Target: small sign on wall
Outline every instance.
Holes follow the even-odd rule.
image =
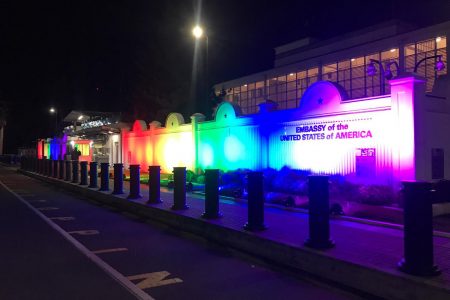
[[[357,148],[355,157],[356,159],[356,176],[361,177],[374,177],[376,174],[376,149],[374,148]]]

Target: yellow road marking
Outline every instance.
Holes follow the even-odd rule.
[[[144,289],[171,284],[179,283],[184,282],[179,278],[167,279],[163,279],[170,275],[170,273],[166,271],[160,271],[162,272],[157,272],[141,274],[138,275],[128,276],[127,279],[132,280],[130,281],[144,279],[135,285],[141,289]]]
[[[89,235],[94,235],[99,234],[99,231],[95,230],[81,230],[77,231],[72,231],[66,232],[70,234]]]
[[[97,254],[110,253],[115,252],[128,251],[128,249],[126,248],[114,248],[110,249],[105,249],[92,251],[92,253]]]
[[[54,207],[41,207],[36,209],[39,209],[37,210],[44,211],[57,210],[60,208]]]
[[[73,217],[50,217],[49,219],[54,220],[67,221],[76,219]]]

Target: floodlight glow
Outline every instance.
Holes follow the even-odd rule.
[[[193,28],[192,33],[196,39],[198,39],[202,37],[204,33],[203,29],[198,25],[197,25]]]
[[[82,120],[83,119],[83,115],[80,115],[78,118],[78,120]]]
[[[53,107],[52,106],[49,110],[50,113],[55,113],[56,111],[57,110]]]
[[[441,37],[437,37],[436,40],[436,42],[439,42],[443,39]]]
[[[396,51],[395,47],[394,49],[391,49],[390,51],[391,53]]]

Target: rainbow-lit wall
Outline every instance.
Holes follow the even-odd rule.
[[[40,160],[44,157],[54,160],[62,159],[66,153],[67,136],[65,135],[61,138],[57,137],[53,138],[43,139],[39,139],[37,142],[37,155]]]
[[[425,164],[421,164],[427,151],[431,152],[434,147],[445,150],[447,156],[450,152],[450,146],[447,141],[439,140],[426,132],[436,127],[450,129],[450,118],[436,118],[427,105],[423,81],[414,76],[407,76],[390,81],[392,94],[387,96],[361,99],[347,99],[344,90],[334,83],[325,81],[317,82],[306,91],[297,109],[279,111],[268,109],[263,103],[259,114],[239,116],[239,108],[227,102],[222,103],[217,109],[214,120],[207,122],[202,114],[191,115],[191,122],[186,125],[181,114],[173,113],[168,116],[164,127],[158,122],[153,122],[148,125],[143,121],[136,121],[130,131],[124,130],[122,134],[123,144],[123,156],[125,164],[140,164],[144,172],[149,165],[160,165],[164,173],[170,173],[174,166],[184,166],[192,170],[215,168],[226,170],[245,168],[256,170],[268,167],[278,169],[284,166],[329,174],[350,174],[361,177],[371,177],[390,181],[394,179],[429,179],[432,173]],[[450,170],[449,159],[445,159],[445,169]],[[450,110],[441,113],[450,114]]]

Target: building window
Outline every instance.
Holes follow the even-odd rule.
[[[314,67],[306,70],[300,70],[269,78],[264,81],[249,83],[227,90],[226,101],[232,101],[240,106],[244,114],[257,113],[259,104],[267,100],[276,101],[280,110],[298,107],[305,90],[319,79],[319,67]],[[393,48],[361,56],[324,64],[321,69],[322,79],[338,83],[346,90],[350,99],[379,96],[390,94],[390,86],[378,64],[374,64],[377,71],[372,77],[366,73],[371,59],[378,61],[385,67],[387,63],[394,62],[399,64],[399,48]],[[405,72],[412,72],[416,63],[423,58],[440,54],[444,63],[447,64],[446,37],[440,37],[406,45],[404,49],[405,61]],[[422,63],[418,70],[418,74],[427,78],[427,92],[431,92],[435,80],[439,75],[447,74],[446,69],[439,71],[435,70],[435,60],[427,60]],[[394,64],[390,64],[390,70],[394,78],[398,71]]]

